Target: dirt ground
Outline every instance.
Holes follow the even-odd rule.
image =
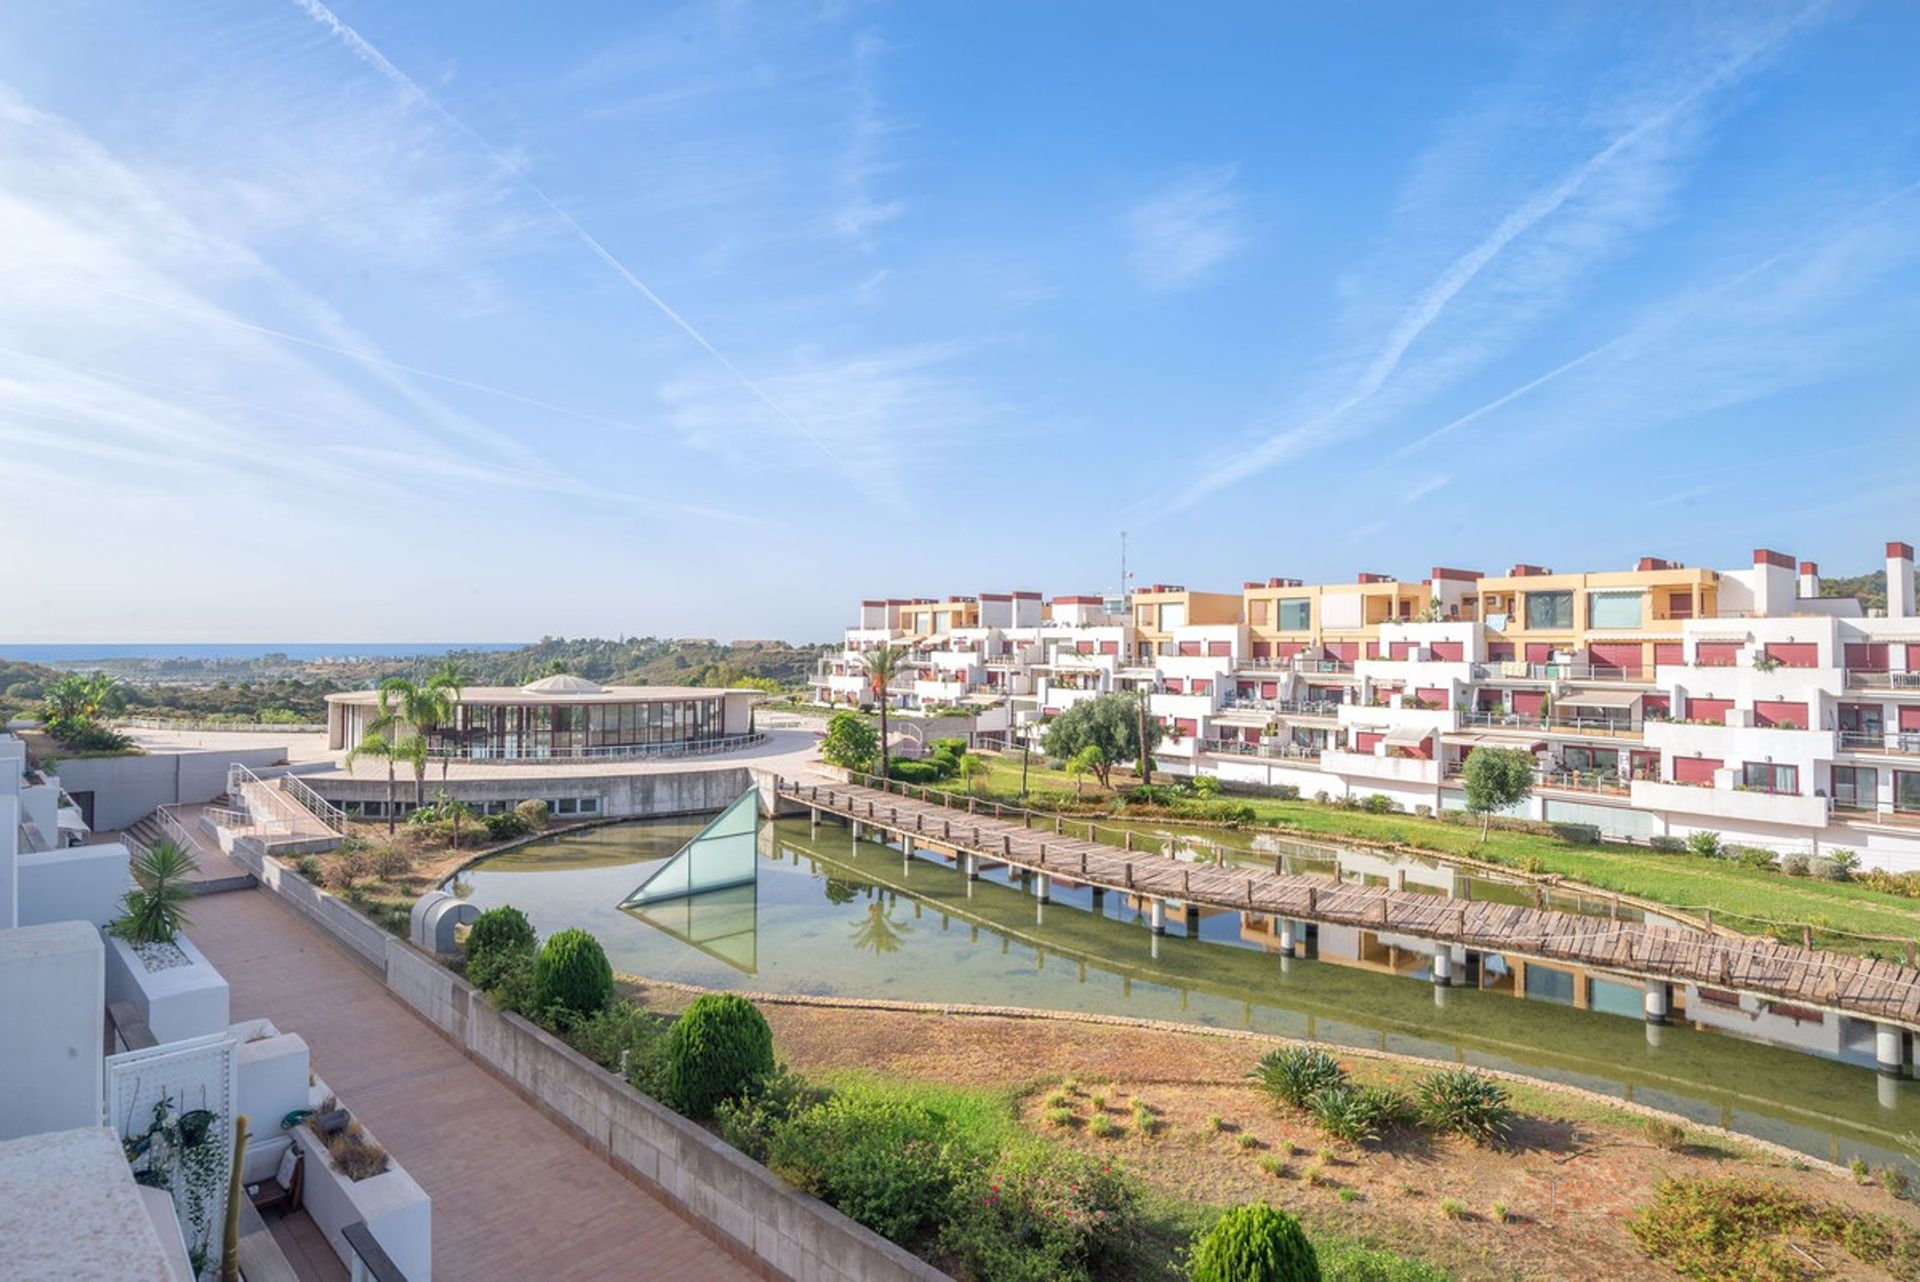
[[[1022,1091],[1021,1115],[1027,1126],[1086,1151],[1117,1157],[1147,1181],[1178,1197],[1218,1204],[1265,1197],[1323,1231],[1338,1231],[1425,1258],[1464,1279],[1671,1278],[1676,1274],[1643,1254],[1626,1226],[1662,1178],[1760,1175],[1793,1189],[1920,1226],[1920,1212],[1870,1181],[1866,1186],[1822,1168],[1798,1170],[1778,1158],[1697,1131],[1679,1152],[1653,1145],[1640,1119],[1605,1105],[1527,1085],[1515,1088],[1521,1118],[1504,1149],[1481,1149],[1455,1139],[1402,1134],[1365,1147],[1328,1143],[1308,1120],[1276,1109],[1244,1079],[1263,1046],[1205,1035],[1059,1021],[769,1004],[764,1007],[781,1057],[806,1074],[853,1068],[911,1079]],[[1886,1277],[1833,1248],[1809,1247],[1809,1275],[1825,1278]],[[1413,1085],[1426,1069],[1360,1057],[1342,1058],[1357,1079]],[[1043,1116],[1065,1082],[1074,1120],[1063,1128]],[[1136,1126],[1135,1101],[1143,1103],[1159,1123],[1150,1137]],[[648,1004],[670,1010],[685,998],[652,988]],[[1104,1140],[1088,1130],[1098,1112],[1118,1131]]]

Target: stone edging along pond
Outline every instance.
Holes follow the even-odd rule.
[[[757,1004],[973,1018],[986,1017],[1108,1026],[1202,1038],[1223,1038],[1264,1046],[1317,1045],[1336,1055],[1420,1068],[1455,1069],[1463,1066],[1458,1062],[1368,1048],[1317,1042],[1243,1029],[1211,1028],[1165,1020],[1020,1007],[762,992],[713,988],[616,971],[615,980],[629,984],[676,991],[696,996],[719,991],[731,992]],[[1852,1178],[1847,1168],[1782,1145],[1653,1107],[1576,1086],[1477,1065],[1474,1070],[1511,1083],[1647,1118],[1675,1123],[1784,1162],[1797,1162],[1832,1176]]]

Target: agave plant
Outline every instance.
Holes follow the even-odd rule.
[[[1346,1074],[1337,1061],[1323,1049],[1311,1046],[1290,1046],[1267,1053],[1249,1074],[1250,1078],[1275,1100],[1296,1109],[1305,1109],[1317,1093],[1346,1082]]]
[[[1437,1071],[1423,1080],[1417,1090],[1419,1112],[1423,1121],[1436,1132],[1458,1134],[1479,1146],[1497,1145],[1505,1138],[1513,1117],[1509,1092],[1502,1083],[1488,1075],[1471,1069],[1460,1068]]]
[[[185,901],[192,895],[185,879],[198,868],[192,853],[172,840],[161,840],[145,851],[131,866],[136,885],[122,899],[124,914],[109,927],[114,934],[134,944],[169,943],[189,924]]]

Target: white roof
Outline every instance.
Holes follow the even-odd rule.
[[[1412,747],[1423,743],[1435,733],[1432,728],[1419,726],[1401,725],[1390,729],[1383,740],[1388,747]]]
[[[1630,709],[1644,697],[1642,692],[1630,691],[1586,691],[1563,694],[1559,698],[1560,705],[1590,708]]]
[[[526,684],[521,688],[530,693],[557,694],[595,694],[603,692],[604,687],[590,679],[570,674],[556,674]]]

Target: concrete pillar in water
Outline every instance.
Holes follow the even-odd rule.
[[[853,843],[857,844],[860,839],[861,833],[861,826],[858,820],[850,820],[851,839]]]
[[[1643,1005],[1646,1021],[1650,1024],[1665,1024],[1669,1011],[1669,991],[1666,983],[1659,981],[1648,981],[1645,986]]]
[[[1446,987],[1452,984],[1453,960],[1449,947],[1442,946],[1435,952],[1432,963],[1431,974],[1433,982],[1437,987]]]
[[[1663,1025],[1650,1022],[1644,1024],[1647,1043],[1650,1048],[1658,1048],[1662,1043],[1664,1036],[1665,1029]]]
[[[1282,918],[1279,923],[1279,946],[1283,955],[1291,955],[1294,951],[1296,942],[1295,933],[1295,924],[1293,920]]]
[[[1050,875],[1043,871],[1034,875],[1034,892],[1040,903],[1044,904],[1050,901]]]
[[[909,861],[914,857],[915,849],[913,838],[909,835],[903,835],[902,842],[903,858]]]
[[[1904,1074],[1904,1038],[1902,1030],[1898,1026],[1889,1024],[1876,1024],[1875,1029],[1875,1055],[1877,1072],[1886,1077],[1898,1077]]]
[[[1876,1079],[1877,1102],[1881,1108],[1889,1110],[1896,1109],[1901,1101],[1902,1089],[1900,1078],[1880,1074]]]
[[[1444,1008],[1447,1004],[1450,989],[1446,983],[1435,983],[1432,988],[1434,1003],[1437,1008]]]
[[[817,837],[817,833],[819,821],[819,809],[809,807],[810,823],[810,838]]]
[[[980,876],[977,856],[968,852],[961,855],[965,877],[970,882],[978,880]]]
[[[1041,899],[1036,902],[1036,925],[1044,925],[1044,916],[1048,900]]]
[[[1161,934],[1157,932],[1150,934],[1150,958],[1157,960],[1160,954],[1161,940]]]
[[[1156,936],[1164,935],[1166,927],[1166,900],[1155,897],[1150,902],[1150,920],[1152,933]]]

